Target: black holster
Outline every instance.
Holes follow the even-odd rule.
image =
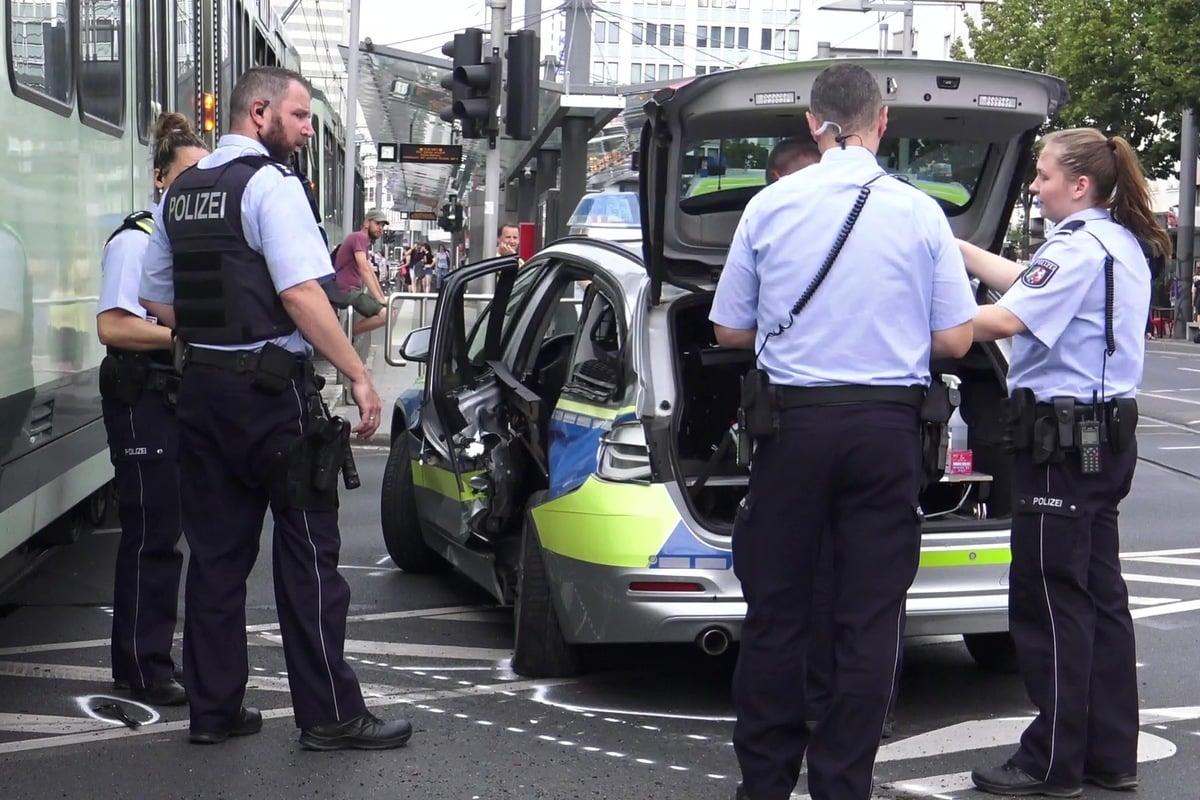
[[[926,390],[919,412],[921,428],[922,468],[926,484],[936,483],[945,475],[947,448],[949,441],[949,421],[959,403],[958,393],[940,381],[934,380]]]
[[[293,378],[299,377],[297,371],[299,360],[295,354],[269,341],[259,352],[257,365],[253,372],[252,386],[272,395],[279,395],[290,385]]]
[[[1110,446],[1114,452],[1119,453],[1127,451],[1133,444],[1139,416],[1137,404],[1135,398],[1118,398],[1109,402],[1106,407],[1107,424]]]
[[[1004,430],[1003,441],[1006,452],[1010,453],[1030,449],[1034,438],[1034,427],[1037,401],[1033,391],[1027,388],[1022,388],[1014,391],[1005,402]]]
[[[103,399],[131,406],[138,402],[146,388],[150,374],[151,364],[149,356],[143,353],[123,352],[110,352],[101,362],[99,373],[99,391]]]
[[[738,418],[739,429],[755,438],[767,438],[776,436],[780,428],[779,409],[774,390],[765,371],[757,368],[747,370],[742,379]]]

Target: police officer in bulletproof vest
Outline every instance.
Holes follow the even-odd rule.
[[[815,800],[866,800],[871,794],[873,764],[894,684],[904,626],[905,595],[917,572],[920,532],[918,497],[923,479],[922,422],[932,356],[960,357],[968,350],[975,304],[959,250],[945,217],[933,199],[887,175],[875,158],[889,118],[872,75],[854,64],[840,64],[824,70],[813,84],[807,124],[822,153],[820,162],[765,188],[749,202],[736,231],[709,315],[721,346],[756,349],[757,365],[743,382],[739,425],[754,438],[749,492],[738,509],[733,534],[734,567],[748,605],[733,689],[737,718],[733,739],[743,778],[738,798],[784,800],[791,795],[807,752],[808,791]],[[833,692],[820,723],[810,730],[804,679],[816,557],[823,530],[833,550]],[[944,423],[951,411],[943,407],[936,415]]]
[[[1031,192],[1038,196],[1046,219],[1058,224],[1027,268],[964,242],[963,251],[968,269],[1004,297],[979,311],[973,334],[979,342],[1012,336],[1008,433],[1015,455],[1009,613],[1021,673],[1038,714],[1025,732],[1015,753],[1005,764],[971,773],[978,789],[1001,795],[1079,796],[1082,781],[1117,790],[1135,789],[1139,724],[1134,631],[1119,559],[1118,505],[1130,490],[1136,462],[1137,389],[1144,363],[1144,319],[1150,300],[1150,272],[1144,249],[1155,255],[1170,255],[1170,240],[1154,219],[1142,170],[1127,141],[1089,128],[1054,132],[1043,139]]]
[[[103,415],[118,494],[118,515],[122,530],[115,565],[111,657],[115,688],[129,689],[135,699],[154,705],[180,705],[187,701],[186,691],[176,679],[171,650],[175,629],[182,556],[177,547],[181,532],[179,471],[177,466],[178,430],[174,408],[179,379],[172,366],[170,329],[149,316],[138,300],[144,254],[154,225],[150,211],[130,214],[106,244],[102,259],[102,280],[97,317],[98,337],[108,347],[98,377]],[[209,152],[182,114],[162,114],[155,125],[152,166],[157,190],[165,190],[175,178]]]
[[[297,73],[280,68],[254,68],[242,75],[230,96],[230,130],[213,153],[176,179],[162,204],[146,257],[141,293],[145,307],[175,329],[182,373],[178,404],[183,521],[190,552],[185,594],[184,658],[190,698],[190,742],[208,744],[261,730],[262,714],[243,705],[248,669],[245,602],[246,582],[257,555],[265,511],[270,505],[274,521],[273,554],[275,593],[296,725],[301,728],[300,744],[307,749],[382,749],[403,745],[412,734],[409,721],[384,722],[367,712],[356,676],[343,656],[349,586],[336,570],[340,545],[335,477],[349,452],[348,423],[324,413],[310,359],[314,346],[347,377],[362,420],[352,431],[365,439],[379,427],[380,401],[364,366],[345,337],[319,281],[332,269],[301,182],[283,163],[312,136],[309,83]]]

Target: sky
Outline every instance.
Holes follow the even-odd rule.
[[[370,37],[376,44],[393,46],[399,49],[441,56],[440,48],[454,33],[468,27],[489,28],[489,20],[487,0],[361,0],[361,38]],[[513,10],[514,26],[518,25],[524,13],[524,0],[508,0]],[[561,4],[558,0],[542,0],[543,11],[554,8]]]

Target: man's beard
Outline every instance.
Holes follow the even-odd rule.
[[[259,137],[260,141],[268,151],[269,155],[275,160],[281,163],[287,163],[298,148],[293,147],[287,142],[286,135],[283,129],[282,123],[277,117],[272,123]]]

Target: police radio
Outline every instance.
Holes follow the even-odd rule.
[[[1101,435],[1101,424],[1097,419],[1077,422],[1075,435],[1077,447],[1080,455],[1081,469],[1082,474],[1097,474],[1101,472],[1101,459],[1100,455]]]

